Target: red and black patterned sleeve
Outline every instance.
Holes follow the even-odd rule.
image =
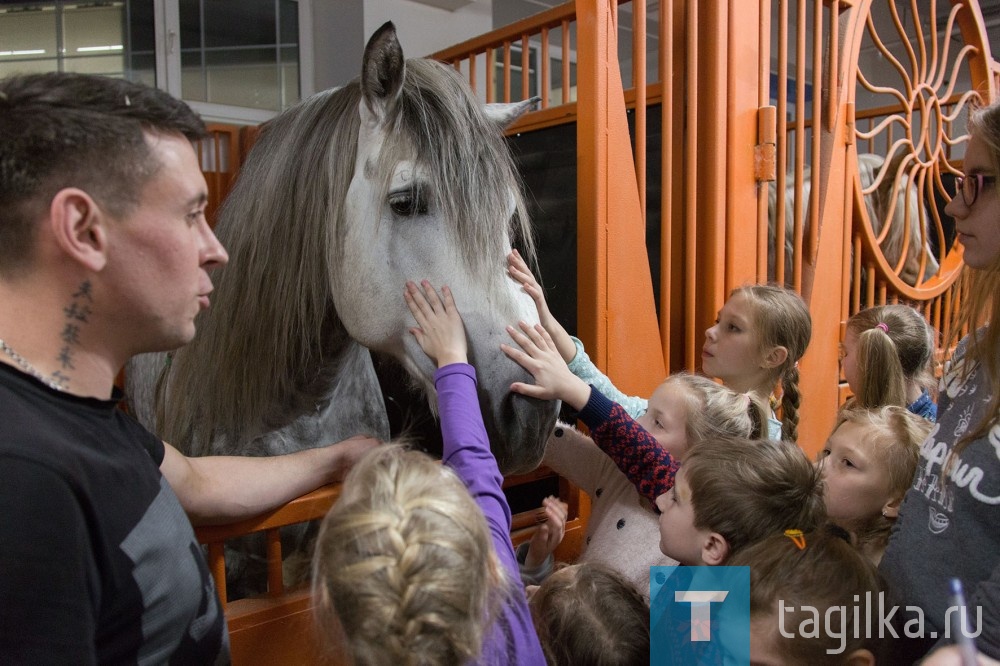
[[[678,463],[666,450],[619,405],[613,402],[591,385],[591,394],[587,403],[577,416],[589,427],[594,441],[616,464],[635,486],[641,495],[655,502],[656,498],[673,487]]]

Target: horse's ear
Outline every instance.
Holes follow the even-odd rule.
[[[405,63],[402,50],[398,41],[394,24],[390,21],[384,24],[375,32],[366,45],[362,64],[361,85],[364,103],[376,123],[380,121],[386,116],[386,111],[398,97],[402,86],[405,68]]]
[[[484,105],[484,114],[502,130],[510,125],[518,118],[526,112],[533,109],[540,102],[541,97],[535,96],[520,102],[510,103],[492,103]]]

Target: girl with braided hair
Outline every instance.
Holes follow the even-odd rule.
[[[773,411],[769,420],[770,438],[796,441],[800,402],[798,362],[806,351],[811,335],[811,317],[805,303],[797,293],[785,287],[769,284],[753,284],[734,289],[719,313],[714,325],[706,330],[702,356],[702,372],[722,381],[725,385],[739,392],[752,392],[771,397],[772,409],[780,404],[782,417],[780,422]],[[775,389],[780,382],[780,398],[775,398]]]
[[[422,348],[439,366],[435,377],[443,439],[442,465],[424,454],[395,445],[378,447],[360,461],[346,478],[341,496],[322,523],[315,552],[313,585],[321,624],[345,646],[354,663],[429,666],[468,664],[546,664],[518,576],[518,568],[510,539],[511,513],[501,487],[503,479],[490,448],[477,398],[475,370],[467,362],[467,343],[462,321],[448,287],[442,289],[442,298],[426,280],[421,287],[409,282],[404,295],[418,326],[410,330]]]

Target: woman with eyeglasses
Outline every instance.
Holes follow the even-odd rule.
[[[892,623],[902,638],[904,626],[917,635],[918,608],[922,613],[922,637],[893,641],[890,663],[912,663],[938,644],[955,643],[953,600],[950,593],[949,580],[958,577],[964,586],[971,632],[982,631],[975,640],[980,653],[1000,660],[1000,318],[996,315],[1000,305],[1000,193],[997,188],[997,176],[1000,171],[1000,102],[971,111],[969,122],[970,136],[962,163],[964,175],[956,179],[956,192],[945,211],[956,220],[957,239],[964,249],[964,289],[951,329],[955,338],[963,330],[971,332],[960,341],[940,380],[938,423],[923,444],[915,479],[906,497],[880,567],[890,590],[886,614],[893,605],[899,606]]]

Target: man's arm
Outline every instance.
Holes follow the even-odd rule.
[[[340,481],[357,460],[372,447],[379,444],[378,440],[363,436],[356,436],[333,445],[272,457],[215,456],[187,457],[167,443],[160,470],[175,492],[193,524],[219,524],[246,519],[278,507],[325,484]]]

